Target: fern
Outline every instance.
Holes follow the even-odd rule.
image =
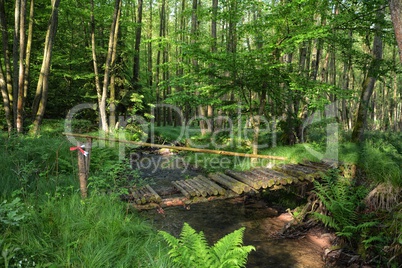
[[[227,235],[219,240],[210,250],[212,257],[212,261],[208,267],[243,267],[246,265],[247,257],[250,252],[255,249],[253,246],[242,246],[245,228],[243,227]]]
[[[198,233],[186,223],[184,223],[180,236],[177,238],[166,232],[160,230],[160,233],[170,247],[169,255],[173,262],[183,268],[191,268],[195,267],[204,268],[213,268],[218,267],[222,268],[229,267],[227,268],[245,267],[248,255],[251,251],[256,249],[252,246],[242,246],[245,227],[241,228],[225,236],[215,243],[213,247],[209,247],[203,232]]]
[[[315,181],[315,193],[328,212],[327,214],[317,213],[319,212],[313,212],[313,216],[320,221],[326,226],[332,228],[336,231],[338,236],[342,236],[351,239],[355,235],[377,225],[379,223],[373,221],[363,222],[359,219],[357,211],[364,197],[367,193],[367,190],[360,187],[356,187],[350,183],[350,181],[338,175],[338,174],[334,172],[324,177],[321,183]]]

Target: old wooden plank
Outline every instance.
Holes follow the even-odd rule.
[[[298,178],[300,180],[307,180],[311,181],[320,177],[321,173],[318,171],[308,167],[294,164],[284,164],[286,165],[281,165],[275,168],[278,170],[284,173],[286,173],[293,176]]]
[[[237,180],[242,182],[248,185],[257,190],[261,188],[261,185],[255,180],[244,172],[242,172],[242,173],[229,170],[227,170],[226,169],[225,174],[236,179]]]
[[[147,203],[147,200],[145,195],[146,193],[143,188],[139,188],[138,191],[139,189],[140,200],[140,204],[144,204]]]
[[[276,184],[278,179],[277,178],[272,176],[268,173],[264,172],[260,169],[254,169],[253,172],[257,174],[262,178],[263,178],[264,183],[263,184],[263,189],[271,187]]]
[[[221,173],[217,173],[213,174],[209,174],[208,177],[231,190],[238,194],[240,194],[248,190],[249,191],[250,190],[249,186],[226,175]],[[224,175],[227,177],[222,176],[220,175]]]
[[[194,178],[193,178],[197,183],[206,189],[208,195],[212,196],[213,195],[218,195],[218,190],[211,185],[207,183],[198,176]]]
[[[193,186],[197,188],[197,189],[201,194],[201,195],[205,197],[208,196],[210,191],[209,191],[208,187],[205,187],[201,182],[200,184],[199,179],[195,178],[191,178],[193,179],[188,180]]]
[[[269,182],[269,178],[263,174],[256,171],[256,170],[252,170],[248,172],[251,173],[254,177],[258,179],[259,182],[258,183],[259,187],[264,189],[268,187]]]
[[[201,194],[191,183],[190,184],[188,180],[181,180],[180,182],[181,184],[186,186],[186,187],[191,190],[189,190],[193,197],[196,196],[201,196]]]
[[[151,186],[147,184],[145,187],[146,187],[151,194],[151,196],[150,201],[153,202],[160,202],[162,198],[161,198]]]
[[[256,190],[252,187],[240,181],[236,180],[229,176],[223,173],[219,172],[217,174],[223,178],[229,180],[231,179],[232,180],[243,189],[243,192],[249,192],[253,190],[255,191]]]
[[[186,207],[186,209],[190,209],[190,205],[192,204],[206,202],[215,200],[219,200],[231,198],[238,196],[236,193],[227,190],[226,195],[211,196],[205,197],[201,196],[192,198],[187,198],[183,196],[170,198],[162,199],[160,203],[135,204],[132,204],[133,207],[139,210],[155,209],[163,207],[180,206]]]
[[[171,182],[186,198],[190,198],[191,196],[191,194],[187,191],[188,190],[184,188],[179,184],[176,182],[178,181],[173,181]]]
[[[268,187],[270,187],[273,185],[288,184],[299,181],[297,180],[299,179],[291,175],[274,170],[266,168],[261,168],[256,170],[256,172],[259,172],[264,174],[269,178],[271,178],[271,181],[267,184],[269,184]]]
[[[208,184],[212,186],[211,187],[217,191],[219,195],[226,195],[226,189],[225,189],[217,184],[206,177],[201,175],[197,176],[199,179]],[[216,193],[215,195],[217,195]]]
[[[132,188],[131,193],[133,197],[133,201],[138,204],[141,204],[141,195],[139,191],[139,189],[133,189]]]

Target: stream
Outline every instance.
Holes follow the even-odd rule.
[[[320,268],[326,266],[323,258],[324,250],[330,247],[331,235],[318,230],[311,230],[302,237],[290,239],[276,235],[292,218],[290,214],[279,212],[258,198],[245,199],[241,197],[230,199],[213,201],[205,203],[192,204],[186,207],[168,207],[161,213],[156,210],[145,210],[140,213],[157,229],[167,231],[178,238],[184,222],[188,224],[198,232],[202,231],[210,245],[214,243],[224,236],[242,227],[246,227],[243,239],[245,245],[252,245],[257,249],[250,253],[246,267],[250,268],[265,267],[308,268]],[[183,179],[200,174],[201,170],[189,167],[182,158],[171,154],[150,154],[137,155],[132,167],[139,170],[142,178],[148,179],[153,182],[152,187],[158,192],[168,191],[172,187],[170,181],[179,179]]]

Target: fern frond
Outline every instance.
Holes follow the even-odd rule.
[[[160,233],[169,246],[169,247],[173,248],[177,248],[179,245],[179,240],[175,237],[168,233],[164,231],[159,231],[159,235]]]
[[[210,249],[211,259],[210,267],[243,267],[246,263],[248,254],[253,250],[256,249],[252,246],[242,246],[243,241],[243,237],[245,228],[243,227],[225,236],[215,243],[215,245]]]
[[[326,215],[315,212],[312,213],[312,214],[316,219],[320,221],[327,227],[334,228],[332,229],[339,230],[339,226],[336,222],[333,217]]]
[[[184,223],[182,230],[180,234],[179,239],[163,231],[160,231],[166,241],[170,247],[169,255],[174,263],[180,264],[181,267],[186,267],[190,268],[197,267],[205,267],[204,264],[210,260],[209,251],[209,247],[204,235],[202,232],[197,233],[191,226],[186,223]]]
[[[248,255],[251,251],[255,250],[255,246],[243,246],[235,248],[234,248],[223,255],[221,259],[223,261],[219,267],[226,268],[230,268],[245,267],[247,260]]]
[[[195,267],[200,268],[229,268],[244,267],[246,264],[248,254],[255,249],[253,246],[243,246],[243,236],[245,228],[244,227],[229,234],[222,238],[211,248],[209,246],[202,231],[198,233],[186,223],[185,223],[179,238],[177,238],[163,231],[159,231],[170,247],[169,255],[173,262],[183,268],[191,268]]]

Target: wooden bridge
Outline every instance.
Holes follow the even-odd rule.
[[[275,189],[282,188],[287,185],[296,184],[303,184],[310,183],[321,176],[323,172],[331,167],[325,163],[305,163],[303,164],[286,164],[280,165],[272,169],[268,168],[257,168],[247,171],[230,171],[214,173],[205,176],[199,175],[189,179],[172,181],[171,183],[176,191],[168,194],[158,193],[149,185],[139,188],[133,188],[130,192],[129,199],[132,203],[134,207],[141,210],[171,206],[181,206],[190,204],[210,201],[218,199],[225,199],[243,195],[248,193],[257,192],[264,189]]]
[[[253,192],[258,192],[263,189],[277,189],[289,185],[310,183],[321,176],[322,172],[330,168],[330,164],[323,162],[321,163],[285,164],[279,165],[273,169],[267,168],[256,168],[249,171],[227,171],[223,173],[213,173],[206,176],[199,175],[189,179],[172,181],[175,192],[166,194],[156,191],[149,185],[145,185],[144,187],[131,189],[127,199],[138,209],[143,209],[160,208],[168,206],[176,206],[209,201],[217,199],[226,199],[242,195]],[[98,137],[81,134],[67,133],[63,133],[67,136],[72,136],[76,138],[85,138],[86,142],[77,142],[77,146],[69,148],[78,152],[78,169],[81,194],[84,199],[87,195],[87,182],[92,143],[92,139],[103,140],[113,142],[126,143],[139,146],[206,153],[254,158],[285,160],[284,157],[264,155],[249,154],[216,150],[173,146],[140,142]]]

